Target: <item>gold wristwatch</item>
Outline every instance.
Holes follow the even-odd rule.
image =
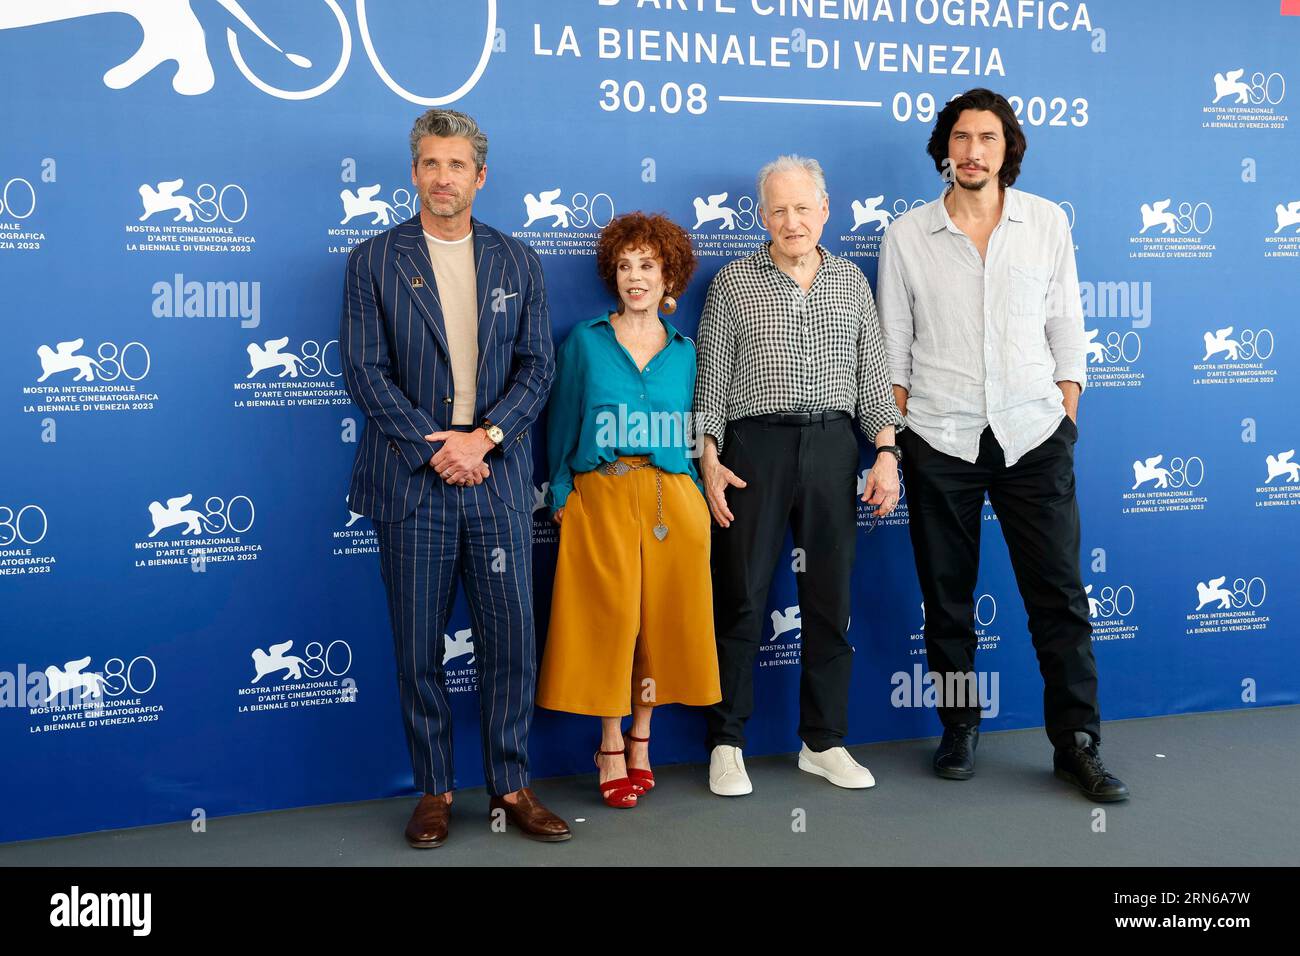
[[[484,418],[482,426],[490,440],[497,446],[500,447],[504,440],[504,434],[501,428]]]

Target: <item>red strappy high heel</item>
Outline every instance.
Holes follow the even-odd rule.
[[[645,793],[653,789],[656,784],[652,770],[633,768],[629,766],[627,771],[632,787],[641,794]],[[626,740],[641,743],[649,743],[650,737],[637,737],[628,733],[624,735]],[[625,743],[624,757],[630,760],[630,744]]]
[[[598,784],[602,797],[607,805],[614,808],[635,808],[638,794],[629,778],[625,777],[609,780]],[[599,750],[593,759],[599,769],[599,755],[624,755],[626,750],[614,751]]]

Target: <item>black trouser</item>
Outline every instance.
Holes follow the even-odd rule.
[[[712,546],[715,627],[723,700],[708,711],[709,743],[744,747],[743,726],[752,713],[755,657],[768,622],[767,595],[788,525],[792,527],[795,548],[803,550],[803,567],[796,575],[802,626],[799,736],[814,752],[840,745],[847,731],[849,687],[854,649],[845,637],[850,613],[850,581],[856,542],[855,487],[859,453],[851,417],[844,415],[834,420],[802,425],[773,424],[758,418],[741,419],[728,424],[721,461],[747,483],[747,488],[726,488],[727,503],[735,519],[727,529],[714,527]]]
[[[1072,745],[1074,732],[1083,731],[1100,741],[1096,662],[1092,652],[1089,604],[1081,579],[1079,556],[1081,539],[1073,463],[1077,427],[1067,416],[1052,435],[1009,468],[990,428],[983,430],[976,464],[937,451],[909,428],[900,434],[911,538],[925,609],[924,635],[929,669],[939,675],[972,673],[977,642],[974,626],[974,592],[977,580],[983,500],[986,490],[1000,524],[1028,617],[1028,626],[1044,683],[1044,729],[1055,746]],[[979,723],[979,702],[966,700],[966,707],[939,706],[939,715],[944,727]],[[962,682],[945,680],[944,686],[961,687]]]

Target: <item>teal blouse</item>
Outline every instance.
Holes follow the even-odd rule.
[[[607,313],[577,324],[557,351],[557,368],[548,407],[547,438],[549,473],[548,504],[553,511],[564,506],[576,474],[587,472],[622,455],[646,455],[665,472],[687,474],[701,487],[691,443],[696,440],[689,423],[696,375],[695,344],[662,318],[667,335],[665,347],[640,371],[628,351],[618,341]]]

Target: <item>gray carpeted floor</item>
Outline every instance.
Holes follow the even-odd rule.
[[[852,747],[855,757],[872,770],[878,785],[867,791],[845,791],[797,769],[794,755],[746,760],[755,791],[750,797],[723,799],[709,793],[704,765],[656,768],[658,788],[633,810],[612,811],[599,802],[594,774],[538,781],[534,788],[547,805],[569,818],[576,836],[564,844],[537,844],[512,831],[493,833],[486,822],[487,798],[482,788],[457,793],[449,842],[435,850],[408,849],[401,833],[415,801],[414,797],[210,819],[206,833],[194,835],[184,823],[0,846],[0,865],[140,866],[173,865],[604,865],[630,863],[686,865],[1189,865],[1294,865],[1300,862],[1300,827],[1296,826],[1300,771],[1295,751],[1300,734],[1300,706],[1107,723],[1103,755],[1109,768],[1128,783],[1134,794],[1128,803],[1105,805],[1105,821],[1097,820],[1094,805],[1051,775],[1051,751],[1041,729],[990,734],[980,740],[976,778],[963,782],[939,780],[928,768],[934,739]]]

